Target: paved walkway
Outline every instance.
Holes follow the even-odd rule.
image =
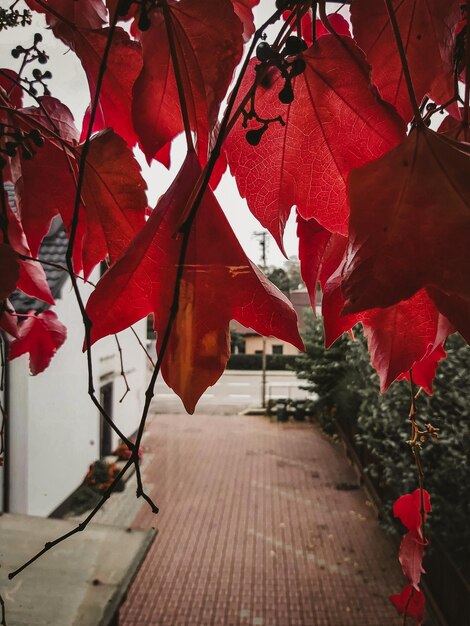
[[[142,527],[157,526],[159,533],[121,612],[121,626],[155,626],[159,625],[210,626],[248,625],[257,626],[397,626],[401,624],[387,598],[389,594],[400,591],[403,583],[394,548],[377,525],[375,514],[361,489],[347,490],[358,481],[340,446],[333,445],[317,428],[310,425],[272,424],[264,417],[197,415],[158,415],[153,418],[145,444],[148,451],[144,477],[161,511],[156,517],[143,505],[132,525]]]

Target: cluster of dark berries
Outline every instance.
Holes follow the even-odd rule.
[[[140,8],[139,18],[137,23],[139,30],[144,31],[149,30],[151,23],[149,15],[151,11],[157,4],[157,0],[120,0],[118,7],[118,14],[123,17],[127,16],[133,4],[138,5]]]
[[[23,159],[30,160],[36,153],[36,148],[44,146],[44,138],[38,129],[34,129],[27,133],[19,129],[6,125],[0,124],[0,153],[8,157],[15,157],[19,150]],[[0,168],[3,168],[7,163],[7,159],[0,155]]]
[[[8,9],[0,8],[0,31],[4,30],[10,27],[23,26],[30,25],[32,21],[32,15],[30,11],[26,9],[21,12],[11,7]]]
[[[48,60],[48,56],[43,50],[39,50],[37,46],[43,39],[41,33],[35,33],[32,46],[28,48],[24,48],[23,46],[19,45],[14,48],[11,52],[12,56],[17,60],[20,56],[24,56],[23,63],[25,64],[30,63],[36,60],[41,64],[46,64]]]
[[[265,41],[260,42],[256,49],[256,54],[257,58],[260,62],[258,68],[265,67],[274,67],[278,69],[284,80],[284,85],[278,95],[280,101],[284,104],[290,104],[294,99],[294,93],[292,85],[292,80],[297,76],[305,71],[306,65],[305,61],[301,58],[288,59],[299,54],[307,49],[307,44],[299,36],[291,35],[287,39],[282,49],[278,53],[271,45]],[[248,143],[254,146],[259,144],[270,123],[278,122],[284,125],[284,121],[280,116],[270,119],[262,119],[256,114],[253,94],[250,111],[243,111],[244,119],[243,125],[246,127],[248,120],[254,118],[262,124],[259,128],[248,130],[245,136]]]

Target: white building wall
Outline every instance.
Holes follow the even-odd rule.
[[[99,439],[100,415],[87,393],[88,383],[86,355],[82,353],[83,327],[79,310],[68,280],[62,290],[62,296],[54,309],[61,321],[66,325],[68,334],[66,341],[53,358],[48,369],[34,377],[29,374],[28,354],[10,362],[10,511],[45,516],[50,514],[81,482],[91,462],[99,458]],[[102,383],[114,382],[113,413],[115,422],[125,435],[129,436],[137,429],[145,391],[147,358],[131,331],[127,330],[119,335],[125,371],[131,390],[122,403],[118,403],[126,388],[120,373],[120,361],[115,337],[104,338],[93,347],[94,374],[95,388],[98,399]],[[134,327],[145,346],[146,321],[142,320]],[[86,298],[90,290],[86,286],[83,290]],[[96,271],[91,280],[96,281],[98,276]],[[112,444],[117,444],[117,435]]]

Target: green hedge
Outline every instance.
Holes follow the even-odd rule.
[[[262,354],[232,354],[227,365],[227,369],[232,370],[262,370]],[[267,355],[266,362],[266,370],[292,370],[294,366],[297,357],[294,355],[276,355]]]
[[[414,490],[417,486],[416,470],[408,442],[410,429],[407,417],[409,409],[409,386],[405,381],[394,383],[384,395],[380,395],[377,375],[370,365],[366,342],[360,330],[355,330],[356,342],[344,336],[327,352],[323,346],[322,320],[310,320],[305,337],[306,353],[296,359],[297,376],[307,382],[305,386],[319,395],[314,407],[315,414],[326,431],[333,432],[337,421],[360,448],[367,450],[368,465],[366,469],[390,511],[394,497]],[[469,394],[470,349],[458,334],[450,336],[445,346],[449,356],[439,366],[434,383],[434,393],[431,397],[422,392],[417,402],[418,414],[421,423],[429,422],[440,429],[439,440],[424,444],[421,455],[425,476],[425,486],[431,494],[433,509],[429,524],[434,533],[439,537],[468,578],[470,574],[470,412]]]

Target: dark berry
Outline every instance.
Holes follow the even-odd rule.
[[[298,54],[307,48],[307,44],[300,38],[291,34],[286,41],[284,49],[284,54],[289,56],[293,55]]]
[[[293,0],[276,0],[276,1],[275,5],[277,10],[285,10],[291,8],[292,8],[295,3]]]
[[[42,35],[39,33],[35,33],[34,36],[34,43],[35,45],[41,42],[43,39]]]
[[[5,146],[5,150],[8,156],[13,157],[17,154],[16,153],[17,145],[13,142],[6,142]]]
[[[264,133],[267,129],[267,125],[265,125],[257,129],[254,129],[247,131],[246,135],[246,139],[249,144],[253,146],[254,146],[258,145]]]
[[[40,147],[44,145],[44,139],[42,135],[39,130],[35,129],[31,131],[30,135],[29,135],[31,139],[36,146]]]
[[[34,78],[40,80],[42,76],[41,70],[37,69],[39,68],[34,68],[36,69],[33,69],[32,74]]]
[[[269,43],[265,42],[262,42],[257,46],[256,51],[256,55],[258,59],[259,60],[263,62],[263,61],[267,61],[271,59],[273,55],[273,52],[271,47]]]
[[[304,60],[300,58],[298,58],[293,61],[290,65],[291,69],[290,76],[294,77],[304,72],[306,67],[306,64]]]
[[[292,87],[290,81],[286,81],[285,85],[281,91],[278,95],[280,101],[284,104],[289,104],[293,101],[294,97],[294,95]]]
[[[11,50],[11,54],[15,59],[19,58],[21,51],[17,48],[15,48]]]
[[[48,70],[42,74],[42,76],[44,79],[48,79],[52,78],[52,73]]]
[[[39,52],[38,55],[38,62],[41,64],[46,64],[48,60],[48,56],[44,53],[43,52]]]
[[[142,31],[146,31],[150,28],[151,24],[150,20],[147,13],[148,12],[142,11],[139,18],[138,24],[138,28]]]

